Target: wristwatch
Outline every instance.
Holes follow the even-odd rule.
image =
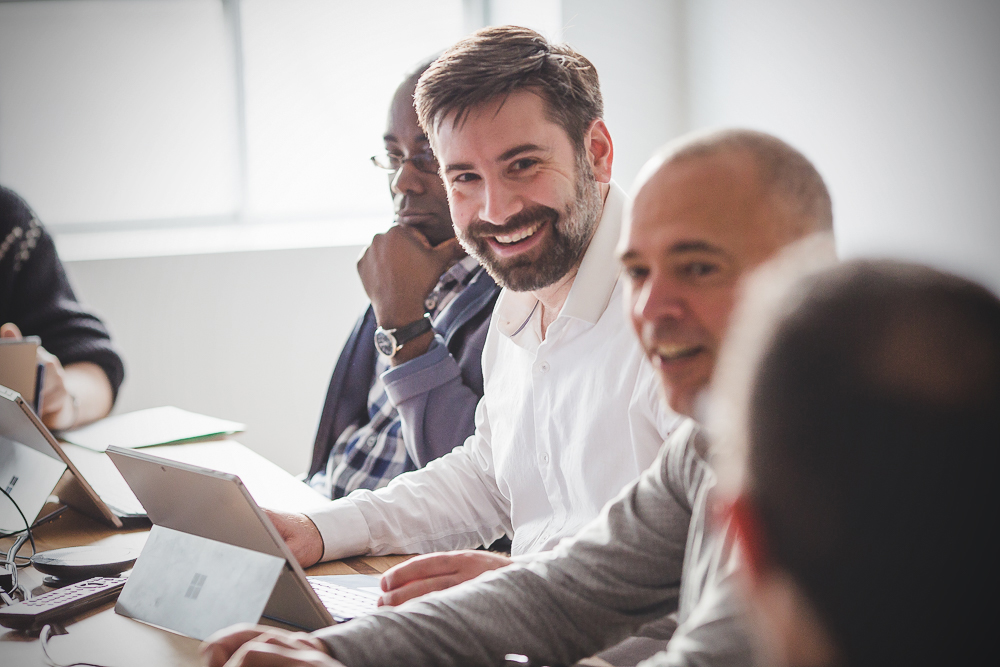
[[[430,316],[426,313],[422,318],[401,327],[390,329],[386,329],[380,326],[376,329],[374,336],[374,342],[377,349],[381,354],[390,358],[394,356],[407,342],[414,339],[432,329]]]

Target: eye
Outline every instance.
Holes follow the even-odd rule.
[[[464,172],[460,173],[454,177],[452,182],[457,183],[470,183],[481,179],[480,175],[470,172]]]
[[[706,262],[692,262],[681,267],[681,272],[686,276],[693,278],[701,278],[713,275],[719,271],[719,267],[714,264]]]
[[[527,157],[525,158],[521,158],[510,164],[509,169],[514,172],[518,172],[527,170],[539,163],[539,159]]]
[[[427,173],[438,173],[439,165],[433,153],[429,152],[425,152],[415,155],[410,158],[411,163],[420,171]]]
[[[640,282],[646,278],[649,273],[649,269],[644,266],[635,265],[625,266],[625,273],[633,283]]]

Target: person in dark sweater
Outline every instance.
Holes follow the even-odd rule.
[[[52,430],[64,430],[99,419],[110,412],[124,377],[124,366],[103,323],[77,301],[55,249],[53,241],[25,201],[12,191],[0,185],[0,329],[0,337],[38,336],[43,344],[38,350],[38,361],[45,366],[39,417]]]

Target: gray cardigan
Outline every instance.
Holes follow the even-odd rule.
[[[514,565],[482,576],[473,581],[409,603],[316,632],[336,659],[351,667],[397,664],[418,665],[500,665],[506,653],[527,654],[534,665],[564,665],[594,654],[636,632],[642,626],[677,611],[679,626],[666,651],[649,660],[650,665],[705,665],[739,667],[753,665],[749,641],[741,625],[738,599],[731,587],[736,558],[727,531],[708,527],[708,498],[715,476],[705,462],[705,442],[695,422],[688,420],[670,436],[653,465],[574,538],[561,542],[553,551],[522,558]]]

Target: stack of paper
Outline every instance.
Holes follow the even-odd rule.
[[[245,426],[239,423],[190,412],[171,406],[163,406],[109,417],[87,426],[59,434],[63,440],[102,453],[111,445],[128,448],[135,448],[176,443],[245,431]]]

